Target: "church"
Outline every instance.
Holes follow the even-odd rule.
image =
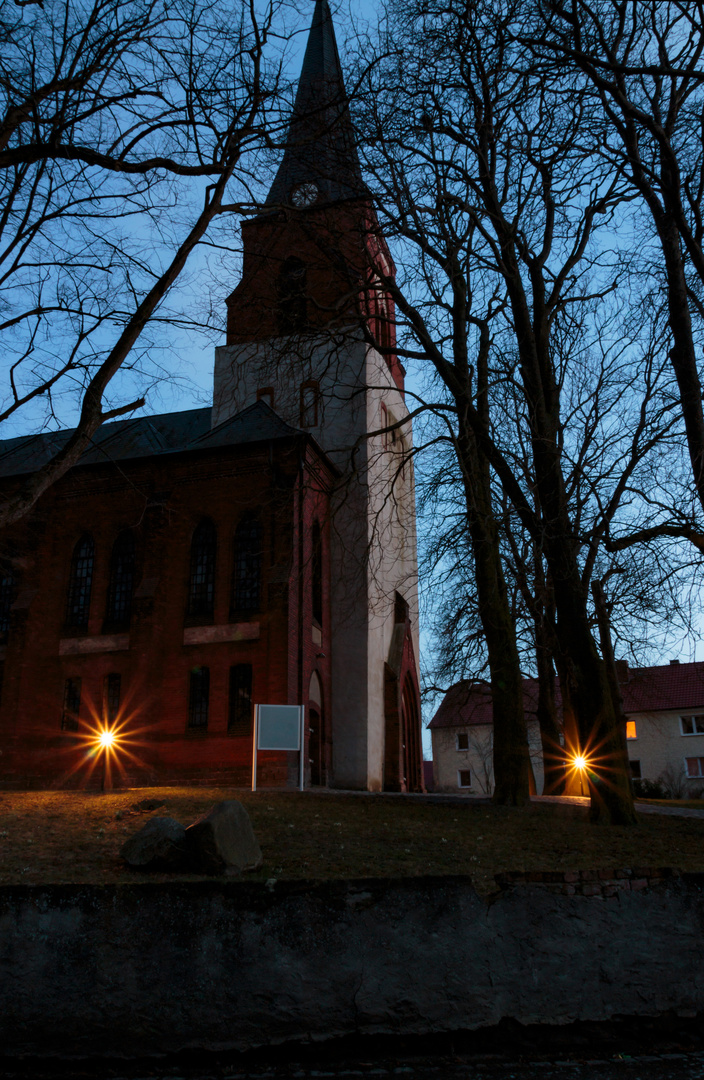
[[[395,352],[393,301],[385,287],[395,270],[363,180],[327,0],[316,0],[286,144],[274,182],[260,211],[242,224],[242,276],[228,300],[226,342],[215,351],[213,406],[104,424],[79,464],[43,495],[30,514],[4,534],[0,589],[0,788],[97,786],[106,757],[96,749],[101,730],[117,734],[108,782],[117,785],[251,783],[254,705],[285,704],[305,706],[305,785],[376,791],[423,791],[418,669],[418,597],[411,425],[404,397],[404,370]],[[70,433],[59,431],[0,442],[0,494],[59,450]],[[258,753],[258,786],[291,786],[298,775],[298,753],[269,750]]]

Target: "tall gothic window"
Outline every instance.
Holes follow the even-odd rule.
[[[120,673],[110,673],[104,677],[103,688],[103,713],[105,722],[110,725],[114,724],[118,718],[121,695],[121,677]]]
[[[312,532],[312,614],[314,619],[322,626],[323,616],[323,566],[322,537],[319,523],[314,520]]]
[[[207,730],[209,707],[209,667],[199,667],[192,670],[190,674],[189,697],[188,728],[192,730],[199,730],[203,731]]]
[[[212,616],[214,605],[216,548],[217,544],[216,529],[213,522],[207,518],[202,520],[194,532],[191,547],[188,616]]]
[[[126,530],[118,535],[112,550],[106,619],[107,624],[128,625],[130,620],[135,571],[135,550],[134,537],[131,530]]]
[[[305,327],[307,316],[307,305],[306,296],[307,274],[305,264],[296,256],[285,259],[277,281],[279,329],[281,333],[293,333],[301,331]]]
[[[317,382],[313,380],[308,380],[302,384],[300,394],[300,426],[305,429],[309,429],[318,425],[319,391],[319,387]]]
[[[261,594],[262,528],[258,519],[254,517],[246,517],[238,525],[234,539],[234,565],[232,603],[233,612],[251,613],[260,610]]]
[[[81,698],[81,677],[72,677],[65,680],[63,706],[61,724],[61,729],[68,731],[77,731],[78,727]]]
[[[71,563],[66,618],[66,625],[71,628],[80,629],[87,628],[89,615],[91,591],[94,563],[94,542],[91,534],[85,534],[75,546]]]
[[[230,667],[228,734],[248,736],[252,734],[253,726],[252,697],[252,664],[238,664]]]
[[[10,626],[10,617],[11,607],[15,597],[15,580],[14,575],[11,570],[0,573],[0,642],[4,642],[7,638]]]

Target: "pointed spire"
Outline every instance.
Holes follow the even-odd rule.
[[[315,10],[306,48],[283,159],[266,201],[266,205],[291,203],[300,206],[318,205],[361,196],[365,192],[331,15],[327,0],[316,0]]]

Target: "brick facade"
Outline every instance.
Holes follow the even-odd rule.
[[[251,777],[252,735],[228,734],[230,667],[252,665],[252,702],[306,705],[312,673],[316,671],[323,697],[319,776],[325,781],[331,756],[329,712],[331,708],[328,493],[332,470],[309,437],[303,435],[244,446],[236,445],[76,468],[40,501],[33,514],[5,538],[6,551],[21,552],[6,643],[2,646],[4,671],[0,717],[0,785],[6,787],[95,785],[102,770],[86,759],[86,736],[102,722],[105,678],[120,674],[119,725],[127,738],[114,781],[118,783],[227,782],[246,784]],[[233,611],[233,540],[239,521],[253,514],[262,528],[261,599],[256,612]],[[191,543],[194,531],[205,517],[213,522],[217,536],[213,610],[210,616],[188,614]],[[116,628],[105,623],[112,545],[126,529],[134,537],[135,561],[134,593],[129,624]],[[66,627],[67,597],[73,549],[84,534],[92,535],[95,553],[87,627]],[[209,669],[208,717],[206,730],[188,728],[191,672],[199,667]],[[297,754],[261,753],[258,782],[282,784],[297,771]],[[312,616],[313,522],[320,523],[322,566],[322,624]],[[65,690],[68,679],[81,679],[78,731],[61,730]]]

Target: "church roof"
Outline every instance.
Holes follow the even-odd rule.
[[[365,192],[331,14],[327,0],[317,0],[304,58],[283,158],[266,201],[266,206],[289,203],[293,188],[306,183],[314,183],[319,192],[315,205],[362,196]]]
[[[211,407],[117,421],[102,425],[95,434],[92,447],[80,459],[80,465],[94,464],[253,443],[305,434],[284,422],[265,402],[261,400],[211,430]],[[11,477],[36,471],[64,446],[73,432],[69,429],[0,441],[0,477]]]

